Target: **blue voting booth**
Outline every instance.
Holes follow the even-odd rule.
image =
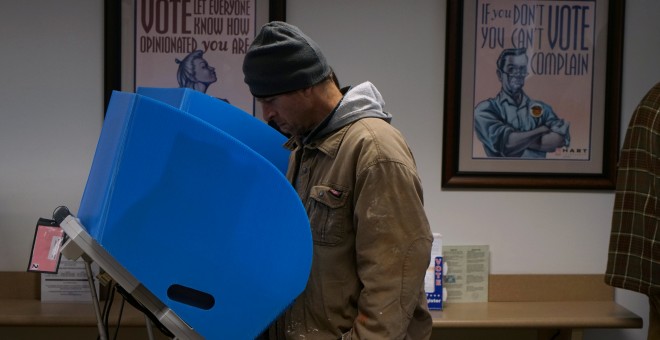
[[[295,191],[284,177],[289,152],[281,146],[286,141],[282,135],[251,115],[225,102],[190,89],[141,88],[135,93],[113,92],[77,216],[63,216],[61,225],[74,244],[108,273],[178,339],[252,339],[268,326],[305,288],[311,264],[312,244],[307,215]]]

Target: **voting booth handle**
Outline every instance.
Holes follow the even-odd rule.
[[[196,289],[177,284],[173,284],[168,288],[167,292],[167,296],[171,299],[178,302],[202,309],[207,310],[211,309],[215,304],[215,299],[211,294],[197,290]]]

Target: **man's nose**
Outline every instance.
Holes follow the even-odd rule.
[[[262,110],[263,116],[266,121],[270,121],[275,115],[275,111],[273,110],[272,106],[267,103],[262,103],[261,106],[262,106]]]

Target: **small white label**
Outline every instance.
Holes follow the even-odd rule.
[[[62,241],[62,237],[56,236],[54,236],[51,241],[50,249],[47,256],[49,260],[55,260],[58,255],[59,255],[59,251]]]

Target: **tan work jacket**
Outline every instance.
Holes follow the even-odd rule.
[[[432,325],[424,290],[424,276],[429,265],[432,234],[424,211],[422,189],[412,154],[400,133],[388,123],[378,118],[364,118],[343,127],[330,135],[301,147],[292,139],[286,144],[293,149],[287,176],[296,189],[309,215],[314,246],[311,274],[306,289],[270,330],[270,337],[278,339],[429,339]]]

